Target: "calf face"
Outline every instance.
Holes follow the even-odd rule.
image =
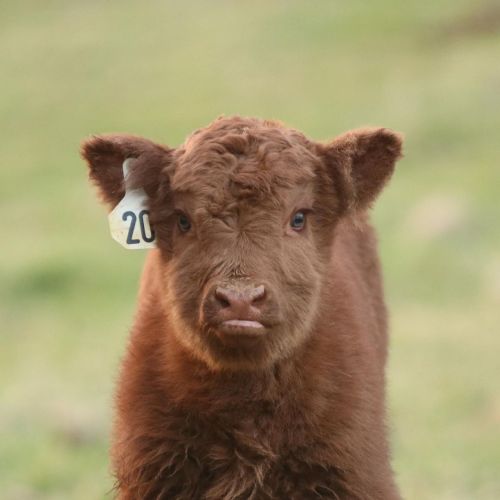
[[[161,279],[164,291],[162,306],[174,325],[177,338],[192,354],[215,369],[260,369],[290,355],[308,336],[319,308],[322,287],[338,220],[351,212],[365,209],[375,198],[391,175],[401,148],[401,137],[386,129],[363,129],[349,132],[325,144],[314,143],[300,133],[273,122],[234,117],[220,119],[191,135],[181,147],[175,150],[138,137],[120,135],[96,136],[83,143],[82,154],[89,164],[91,178],[97,185],[104,201],[112,208],[124,195],[122,164],[126,158],[134,158],[130,185],[144,188],[149,197],[150,220],[155,229],[162,258]]]

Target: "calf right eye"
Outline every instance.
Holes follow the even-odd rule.
[[[306,220],[306,216],[304,211],[297,211],[292,217],[290,221],[290,225],[292,229],[296,231],[300,231],[304,228]]]
[[[179,228],[181,232],[185,233],[189,231],[191,227],[191,223],[189,219],[185,214],[181,213],[177,215],[177,223]]]

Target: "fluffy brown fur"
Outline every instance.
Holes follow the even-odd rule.
[[[112,459],[120,499],[204,499],[208,500],[259,499],[399,499],[390,465],[385,418],[384,374],[387,346],[386,316],[374,233],[367,220],[366,211],[389,179],[401,150],[401,137],[386,129],[359,129],[321,145],[276,122],[234,117],[220,119],[191,135],[179,149],[171,149],[137,137],[112,135],[90,138],[81,149],[104,201],[113,207],[124,194],[121,164],[126,157],[136,157],[131,181],[149,193],[151,220],[157,233],[158,249],[149,252],[140,289],[138,311],[118,385]],[[228,326],[227,319],[257,321],[258,329]],[[290,222],[298,211],[305,215],[305,226],[296,230]],[[257,290],[263,291],[256,300],[247,298]],[[230,300],[220,296],[231,290]]]

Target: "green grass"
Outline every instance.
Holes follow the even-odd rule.
[[[0,494],[3,499],[84,499],[105,497],[112,486],[107,453],[114,379],[125,345],[144,253],[123,252],[109,237],[104,211],[97,205],[78,154],[79,140],[91,133],[125,131],[144,135],[175,146],[191,131],[221,114],[242,114],[281,119],[318,139],[326,139],[352,127],[368,124],[388,126],[406,133],[405,157],[374,211],[392,320],[392,346],[388,377],[394,465],[405,499],[500,499],[500,328],[500,142],[500,21],[493,9],[487,17],[494,29],[467,21],[489,5],[467,0],[433,2],[293,1],[113,1],[3,1],[0,22],[0,115],[3,123],[0,153],[0,205],[3,237],[0,264]]]

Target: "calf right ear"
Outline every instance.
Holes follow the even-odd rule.
[[[147,139],[135,136],[122,134],[105,135],[93,136],[81,143],[81,156],[87,162],[89,169],[89,177],[97,187],[101,198],[112,209],[123,197],[125,193],[125,186],[122,167],[125,159],[134,158],[133,168],[128,179],[130,189],[142,187],[150,197],[154,196],[159,184],[159,174],[171,161],[172,150],[164,146],[155,143]]]
[[[384,128],[364,128],[350,131],[341,135],[326,145],[322,145],[329,173],[332,177],[338,192],[343,212],[363,210],[369,207],[374,201],[393,173],[396,161],[402,156],[402,136],[394,131]]]

